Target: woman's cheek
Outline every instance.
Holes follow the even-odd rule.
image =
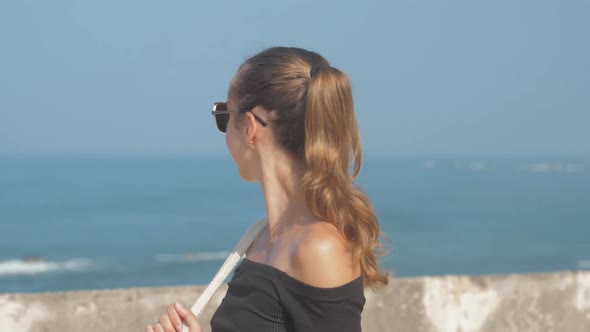
[[[239,161],[238,154],[238,144],[237,139],[233,136],[233,132],[229,127],[226,134],[226,144],[229,151],[232,156],[232,157],[236,163]]]
[[[226,143],[229,151],[234,161],[240,170],[240,174],[242,172],[240,167],[243,162],[242,161],[243,158],[242,153],[243,153],[240,148],[240,143],[238,137],[235,136],[236,133],[233,131],[237,129],[232,127],[233,123],[230,122],[227,129],[226,136]]]
[[[230,119],[226,133],[226,143],[232,157],[238,169],[241,178],[247,181],[253,181],[251,172],[250,168],[251,166],[251,160],[252,156],[251,152],[238,135],[239,135],[238,128],[236,128],[234,123],[232,123],[232,119]]]

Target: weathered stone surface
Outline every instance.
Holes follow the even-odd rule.
[[[514,331],[552,331],[585,332],[590,331],[590,272],[566,272],[478,276],[440,276],[392,279],[389,285],[376,293],[366,290],[367,301],[363,315],[363,331],[427,332]],[[95,332],[134,331],[144,331],[145,325],[156,322],[169,304],[178,301],[186,305],[192,305],[205,286],[179,286],[181,287],[142,288],[36,293],[14,293],[0,294],[0,332],[14,332],[91,331]],[[205,331],[209,331],[209,320],[228,288],[224,284],[212,300],[211,304],[200,318]]]

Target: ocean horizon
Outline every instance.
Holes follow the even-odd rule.
[[[58,154],[0,154],[0,292],[32,292],[203,284],[208,283],[248,226],[266,216],[263,194],[258,184],[242,181],[230,156]],[[368,193],[378,213],[382,230],[393,241],[386,247],[392,251],[380,260],[382,269],[394,272],[394,277],[450,274],[473,275],[542,272],[565,270],[590,270],[590,158],[571,156],[497,156],[405,155],[401,156],[366,156],[357,183]]]

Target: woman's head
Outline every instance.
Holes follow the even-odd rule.
[[[304,171],[300,188],[304,194],[307,206],[313,214],[338,226],[348,240],[352,251],[360,260],[366,283],[371,286],[387,284],[386,276],[378,272],[375,255],[378,251],[380,230],[376,215],[368,198],[353,182],[360,171],[362,160],[360,137],[354,109],[351,85],[346,74],[330,65],[328,61],[317,53],[299,48],[275,47],[263,51],[246,60],[240,67],[230,84],[228,96],[228,108],[247,112],[232,113],[227,130],[228,147],[240,169],[241,176],[248,180],[255,180],[257,167],[254,149],[248,148],[256,140],[265,146],[284,151],[296,161],[301,163]],[[351,173],[350,166],[354,161],[354,167]]]
[[[338,167],[346,172],[352,156],[355,157],[356,166],[354,172],[354,178],[360,169],[361,153],[360,139],[354,109],[351,86],[348,77],[338,69],[331,67],[328,61],[317,53],[299,48],[275,47],[266,50],[246,60],[240,67],[230,85],[228,99],[231,107],[243,110],[252,110],[254,114],[267,120],[270,124],[266,129],[270,131],[278,145],[298,160],[313,162],[315,167],[327,169]],[[236,114],[237,124],[242,124],[246,114]]]

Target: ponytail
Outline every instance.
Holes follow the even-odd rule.
[[[360,171],[362,164],[362,151],[358,126],[354,110],[352,92],[348,77],[338,69],[325,65],[312,67],[310,80],[304,100],[305,104],[305,137],[304,158],[306,170],[301,183],[301,188],[304,192],[307,206],[313,214],[336,225],[347,240],[353,256],[360,263],[366,286],[373,288],[388,284],[388,276],[378,270],[377,255],[383,255],[379,244],[380,228],[375,210],[366,194],[354,182]],[[348,174],[351,161],[355,162],[352,173]]]

